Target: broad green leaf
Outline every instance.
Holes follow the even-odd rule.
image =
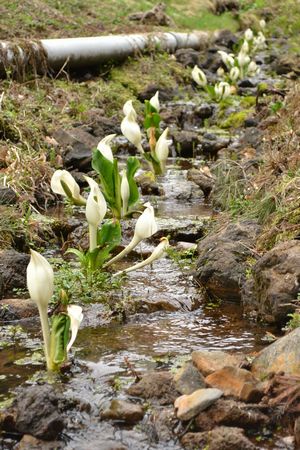
[[[103,224],[100,230],[98,230],[98,234],[97,241],[99,247],[107,246],[108,245],[110,249],[112,249],[121,242],[121,229],[120,222],[117,220],[109,220]]]
[[[129,208],[133,206],[139,199],[139,193],[137,185],[134,179],[135,174],[140,165],[139,161],[134,157],[129,157],[127,160],[127,173],[126,173],[129,185],[130,191],[130,195],[128,201],[128,206]]]
[[[110,206],[114,204],[114,191],[115,193],[114,184],[114,164],[102,155],[102,153],[98,150],[93,151],[92,164],[92,168],[99,174],[102,190],[103,188],[103,193],[106,200]]]

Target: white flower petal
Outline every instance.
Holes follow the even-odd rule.
[[[78,331],[80,325],[83,319],[82,309],[80,306],[76,305],[69,305],[67,308],[67,312],[70,318],[70,322],[71,336],[70,340],[67,346],[67,352],[69,351],[73,344],[76,338]]]
[[[116,135],[117,134],[112,134],[110,135],[109,135],[104,138],[98,143],[97,148],[105,158],[106,158],[110,161],[113,162],[113,155],[112,150],[110,144],[113,139]]]
[[[155,108],[158,113],[160,108],[159,95],[159,91],[156,91],[155,95],[149,100],[150,104]]]
[[[54,277],[53,270],[51,266],[47,260],[40,254],[34,250],[30,250],[31,254],[30,262],[27,267],[27,286],[31,299],[36,303],[39,308],[46,309],[51,298],[53,294],[54,282]]]

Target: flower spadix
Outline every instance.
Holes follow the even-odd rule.
[[[157,141],[155,148],[155,152],[156,156],[160,163],[162,170],[163,171],[164,171],[166,163],[169,153],[169,147],[172,142],[172,141],[167,139],[167,135],[169,130],[170,129],[166,128],[161,135]]]
[[[160,241],[162,241],[160,243],[154,250],[149,257],[142,261],[121,271],[120,271],[113,275],[113,276],[117,276],[123,274],[121,273],[126,273],[137,270],[143,267],[152,263],[156,260],[160,258],[165,255],[165,252],[169,245],[169,241],[166,237],[162,237]]]
[[[200,86],[203,87],[207,85],[207,79],[205,73],[196,65],[195,65],[192,71],[192,77],[195,82]]]
[[[113,155],[112,150],[110,144],[116,135],[117,134],[110,134],[104,138],[98,143],[97,148],[104,157],[110,161],[113,162]]]
[[[98,185],[91,177],[85,176],[86,181],[88,182],[90,187],[90,192],[86,204],[86,208],[85,213],[87,221],[89,225],[90,251],[94,250],[97,246],[97,230],[100,223],[103,219],[107,211],[107,205],[104,197]]]
[[[149,102],[153,108],[155,108],[158,113],[160,108],[159,95],[159,91],[156,91],[155,95],[150,98]]]
[[[130,195],[130,188],[127,176],[126,171],[124,168],[121,174],[121,183],[120,190],[122,202],[122,214],[123,216],[126,214],[128,206],[128,202]]]
[[[85,205],[86,201],[80,194],[80,190],[79,186],[71,174],[71,173],[66,170],[57,170],[53,173],[50,184],[52,191],[55,193],[65,196],[76,205]]]
[[[67,346],[67,352],[69,351],[73,344],[76,338],[78,331],[80,325],[83,319],[83,315],[81,306],[76,305],[70,305],[67,307],[67,311],[69,318],[70,316],[70,321],[71,337],[69,342]]]
[[[37,305],[39,313],[44,341],[46,362],[49,369],[51,367],[50,360],[50,334],[47,310],[49,302],[53,294],[54,284],[54,276],[52,267],[44,257],[36,251],[30,249],[31,255],[30,261],[27,267],[27,287],[31,298]]]
[[[148,202],[144,204],[146,208],[141,215],[137,220],[135,227],[134,235],[131,241],[125,249],[109,261],[104,267],[106,267],[116,262],[122,258],[131,251],[144,239],[151,237],[156,232],[158,228],[155,219],[154,210],[151,204]]]
[[[131,110],[125,117],[122,121],[121,124],[121,129],[122,133],[128,140],[130,142],[142,153],[144,153],[144,151],[141,144],[142,138],[140,127],[136,121],[136,114],[134,110]]]

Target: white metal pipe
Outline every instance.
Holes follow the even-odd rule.
[[[39,47],[44,50],[47,58],[47,66],[51,69],[58,70],[66,64],[68,68],[75,69],[103,63],[110,61],[119,61],[131,56],[148,51],[166,51],[172,53],[181,48],[188,48],[199,49],[203,48],[207,45],[209,38],[208,33],[204,32],[181,33],[175,32],[166,32],[164,33],[153,33],[91,37],[59,39],[44,39],[38,42],[29,41],[26,45],[17,45],[7,42],[0,42],[0,70],[7,66],[22,62],[30,64],[30,59],[33,55],[28,56],[28,48],[33,49],[35,53]]]

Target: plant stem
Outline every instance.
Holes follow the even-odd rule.
[[[52,370],[52,367],[50,359],[50,332],[48,319],[47,308],[41,308],[41,307],[37,309],[39,309],[39,313],[42,330],[43,337],[44,343],[44,349],[47,367],[48,370]]]
[[[96,227],[93,225],[89,224],[89,251],[93,251],[97,246],[97,227]]]
[[[133,237],[132,241],[118,254],[113,258],[103,265],[103,268],[105,268],[118,261],[125,256],[137,246],[140,241],[140,240],[137,239]]]

